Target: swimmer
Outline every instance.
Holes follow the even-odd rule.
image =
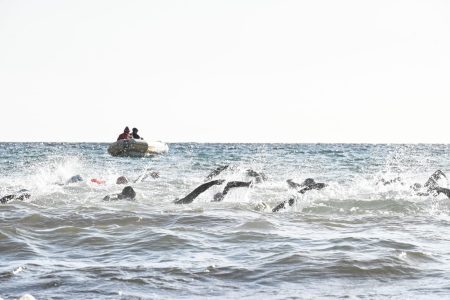
[[[192,203],[194,199],[198,197],[199,195],[207,190],[211,187],[215,185],[220,185],[226,180],[214,180],[203,184],[199,186],[186,196],[181,199],[177,199],[173,202],[176,204],[187,204]]]
[[[222,201],[230,189],[234,188],[245,187],[251,187],[249,186],[253,183],[251,181],[247,182],[237,181],[232,181],[228,182],[223,191],[224,192],[220,192],[214,195],[214,197],[213,201],[219,202],[217,201]]]
[[[136,193],[132,187],[130,186],[125,186],[120,194],[110,195],[108,195],[103,198],[103,201],[108,201],[127,200],[132,200],[135,198],[136,194]]]
[[[18,200],[22,201],[31,197],[31,195],[26,189],[22,189],[16,193],[7,195],[0,198],[0,202],[1,204],[5,204],[10,201],[14,200]]]
[[[307,178],[300,184],[295,182],[290,179],[287,180],[289,187],[296,189],[298,193],[303,194],[311,190],[320,190],[327,186],[325,183],[319,183],[315,182],[315,180],[311,178]],[[273,207],[272,212],[277,212],[281,210],[282,209],[286,208],[286,205],[291,206],[295,204],[296,200],[297,199],[293,197],[280,203],[274,208]]]

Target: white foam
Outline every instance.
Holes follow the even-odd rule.
[[[12,272],[15,276],[16,275],[23,271],[25,269],[21,266],[19,267]]]
[[[18,299],[19,300],[35,300],[37,299],[30,294],[25,294]]]

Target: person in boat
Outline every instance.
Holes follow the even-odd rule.
[[[131,138],[130,131],[128,126],[126,126],[123,133],[122,133],[118,136],[117,141],[126,139],[130,139]]]
[[[133,128],[132,131],[132,138],[135,139],[144,139],[137,134],[138,130],[137,128]]]

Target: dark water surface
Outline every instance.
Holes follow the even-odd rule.
[[[450,200],[444,195],[417,196],[410,187],[414,183],[424,183],[435,170],[440,169],[450,176],[450,145],[292,144],[171,144],[169,153],[161,156],[140,158],[115,158],[108,155],[105,144],[10,143],[0,143],[0,197],[25,188],[31,192],[31,199],[0,204],[0,299],[16,299],[27,292],[38,299],[225,299],[235,298],[258,299],[379,299],[450,299]],[[204,182],[210,171],[225,163],[233,166],[217,177],[226,180],[249,180],[246,169],[266,173],[267,180],[251,187],[232,190],[222,202],[210,202],[214,195],[224,187],[215,186],[187,205],[175,205],[173,200],[184,196]],[[104,195],[120,192],[123,187],[115,184],[116,177],[124,175],[133,181],[150,170],[159,172],[160,178],[149,177],[132,184],[137,193],[136,201],[103,202]],[[299,194],[288,188],[287,179],[300,182],[309,177],[327,184],[326,189]],[[277,213],[270,209],[293,196],[297,204]],[[83,182],[64,184],[70,177],[79,174]],[[91,178],[103,179],[107,184],[100,185],[90,182]],[[384,186],[380,181],[398,178],[396,182]]]

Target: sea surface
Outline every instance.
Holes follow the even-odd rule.
[[[379,299],[450,299],[450,200],[444,195],[419,196],[409,187],[415,183],[424,183],[434,171],[440,169],[450,177],[450,145],[288,144],[169,144],[170,150],[166,155],[138,158],[111,157],[107,152],[107,144],[85,143],[0,143],[0,197],[26,188],[32,197],[24,201],[16,200],[0,205],[0,299],[15,299],[27,293],[39,299]],[[173,201],[186,195],[202,183],[211,171],[222,165],[231,165],[214,179],[250,181],[247,169],[265,173],[267,180],[247,188],[232,189],[222,202],[211,202],[214,194],[222,190],[224,185],[213,186],[190,204],[176,205]],[[135,201],[122,200],[114,202],[101,201],[104,196],[120,192],[123,187],[114,183],[121,174],[128,177],[137,194]],[[287,178],[300,183],[308,177],[328,185],[321,191],[314,190],[301,194],[287,185]],[[294,206],[274,213],[271,208],[292,197],[296,198]],[[81,175],[83,182],[65,183],[73,175]],[[92,178],[104,180],[104,185],[91,182]],[[159,173],[159,177],[143,176],[153,171]],[[390,184],[382,183],[394,179]]]

